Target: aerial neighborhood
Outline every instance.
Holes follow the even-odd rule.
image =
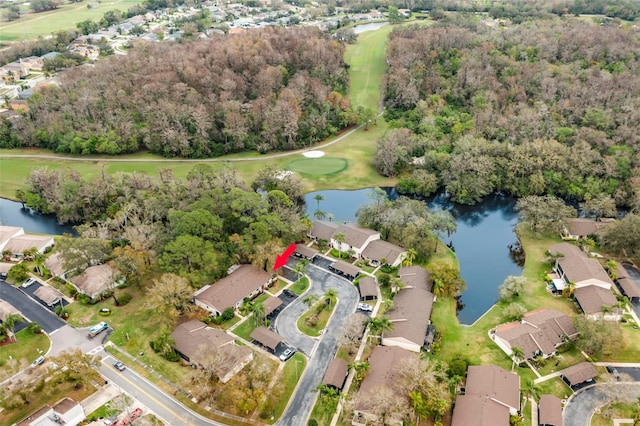
[[[615,0],[542,2],[464,2],[449,0],[405,2],[153,0],[116,1],[0,0],[0,276],[0,425],[39,426],[71,425],[496,426],[586,426],[640,424],[640,141],[639,4]]]

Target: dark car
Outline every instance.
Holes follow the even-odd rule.
[[[284,289],[286,290],[283,290],[283,294],[289,297],[290,297],[294,298],[298,296],[297,295],[288,289]]]
[[[606,370],[610,373],[615,376],[617,380],[620,380],[620,376],[619,372],[615,367],[611,366],[606,366]]]
[[[113,365],[116,369],[120,371],[124,371],[126,368],[124,364],[122,362],[118,361],[113,364]]]
[[[0,279],[2,280],[6,280],[7,278],[7,273],[5,272],[0,272]]]

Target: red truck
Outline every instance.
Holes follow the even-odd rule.
[[[143,412],[140,408],[136,408],[132,413],[117,421],[113,426],[126,426],[130,424],[135,420],[141,416]]]

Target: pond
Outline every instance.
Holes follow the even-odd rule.
[[[442,208],[450,211],[456,219],[457,230],[445,243],[451,243],[459,260],[461,276],[467,282],[467,288],[461,299],[461,309],[458,313],[458,319],[463,324],[471,324],[483,315],[498,299],[498,287],[508,275],[520,275],[523,269],[512,260],[508,246],[518,242],[513,229],[519,219],[515,210],[515,198],[496,194],[487,197],[484,201],[473,206],[468,206],[451,203],[442,192],[426,201],[430,208]],[[306,195],[307,213],[311,219],[319,204],[314,198],[318,194],[324,198],[320,202],[320,210],[333,214],[333,221],[356,221],[355,213],[360,206],[373,202],[370,188],[356,191],[329,190],[313,192]],[[385,188],[391,199],[397,198],[397,194],[393,188]]]
[[[389,25],[389,23],[387,22],[373,22],[375,23],[370,23],[359,25],[353,27],[353,30],[356,35],[364,32],[377,30],[384,26]]]
[[[7,226],[16,226],[24,228],[25,232],[32,233],[55,235],[61,235],[66,232],[76,236],[76,232],[71,225],[60,225],[54,215],[44,215],[36,212],[30,209],[23,209],[21,203],[1,198],[0,199],[0,224]]]

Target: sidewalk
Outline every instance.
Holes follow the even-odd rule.
[[[87,415],[93,412],[100,407],[120,394],[120,390],[115,386],[111,384],[107,384],[98,390],[98,391],[81,401],[80,404],[84,410],[85,414]]]

